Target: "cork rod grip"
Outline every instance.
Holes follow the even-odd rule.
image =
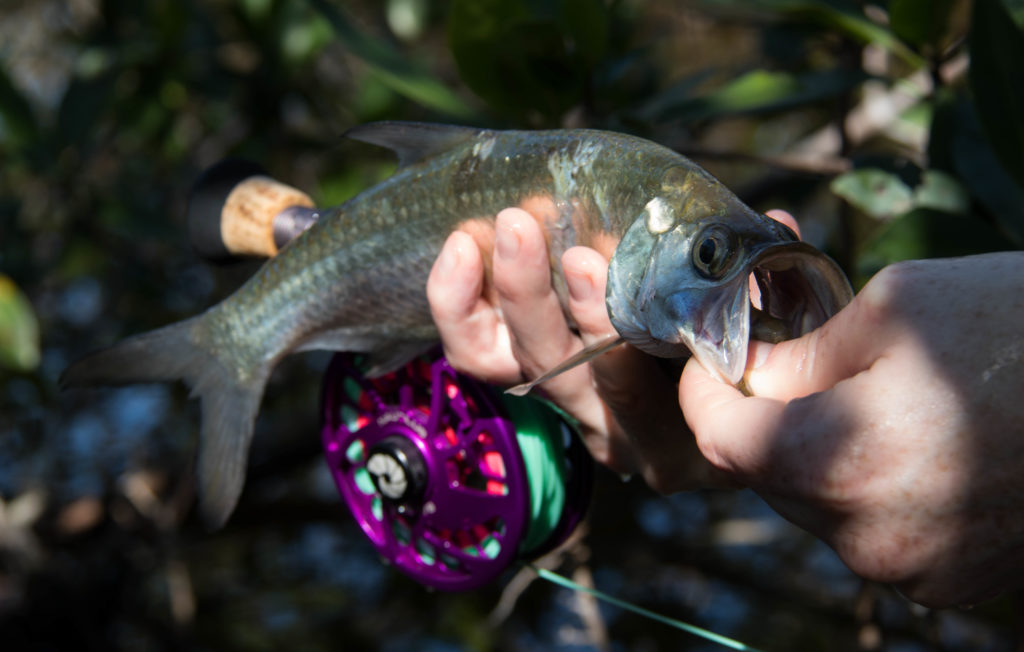
[[[228,196],[221,211],[220,228],[221,240],[230,254],[272,257],[279,250],[274,237],[274,218],[288,207],[299,206],[312,208],[314,204],[308,195],[292,187],[262,175],[247,178],[234,187]]]
[[[275,242],[275,218],[290,207],[289,218],[276,226],[287,226],[297,233],[300,226],[314,219],[316,215],[304,215],[305,222],[296,223],[293,214],[297,210],[313,214],[313,203],[310,197],[301,191],[271,179],[262,167],[252,162],[238,159],[227,159],[204,171],[193,187],[189,199],[187,217],[190,241],[197,252],[208,260],[220,263],[247,256],[269,257],[275,255],[283,242],[279,236]]]

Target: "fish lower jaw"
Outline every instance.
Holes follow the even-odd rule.
[[[644,353],[657,357],[670,359],[690,357],[692,351],[685,343],[681,342],[674,343],[650,338],[639,339],[633,340],[628,338],[624,338],[630,345]]]
[[[709,373],[721,380],[734,385],[742,378],[745,370],[748,346],[746,341],[733,346],[728,347],[721,344],[714,346],[695,346],[694,356]]]

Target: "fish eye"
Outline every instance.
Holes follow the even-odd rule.
[[[714,280],[722,277],[730,269],[738,248],[738,238],[732,230],[722,225],[711,225],[706,228],[695,238],[692,250],[692,263],[697,272],[705,278]]]

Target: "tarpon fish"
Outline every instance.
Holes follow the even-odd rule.
[[[239,290],[198,316],[126,339],[70,365],[60,380],[63,386],[183,380],[201,400],[202,421],[198,465],[201,513],[210,525],[220,526],[234,509],[243,485],[254,422],[268,376],[284,355],[310,349],[365,352],[370,362],[370,375],[388,372],[432,347],[439,340],[424,291],[427,276],[449,233],[459,228],[475,236],[488,263],[493,246],[493,217],[503,208],[520,205],[533,215],[544,229],[550,252],[553,285],[566,307],[567,292],[559,261],[568,247],[585,244],[611,256],[606,301],[612,324],[626,343],[662,358],[695,355],[703,365],[733,383],[742,377],[753,313],[783,329],[783,337],[795,337],[820,325],[852,298],[849,284],[834,262],[797,238],[789,228],[747,207],[723,185],[690,160],[667,148],[633,136],[593,130],[501,131],[410,123],[374,123],[352,129],[348,137],[393,149],[400,159],[396,174],[331,210],[264,264]],[[753,273],[761,290],[761,311],[751,309],[748,280]]]

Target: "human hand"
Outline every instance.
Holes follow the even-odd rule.
[[[485,381],[507,386],[535,378],[584,347],[616,333],[608,320],[605,299],[607,260],[595,250],[577,246],[565,252],[561,261],[568,288],[567,308],[577,329],[570,328],[551,280],[549,255],[542,230],[530,214],[520,209],[506,209],[497,216],[494,234],[457,232],[451,234],[428,279],[427,293],[449,362],[457,369]],[[675,379],[668,376],[655,359],[624,345],[542,384],[546,397],[579,420],[583,439],[596,460],[620,473],[639,472],[656,491],[667,492],[722,483],[723,477],[704,460],[687,428],[678,405]],[[485,259],[492,259],[491,274],[485,274]]]
[[[811,334],[775,346],[752,341],[746,379],[752,398],[713,378],[691,359],[680,382],[680,404],[706,458],[740,483],[751,486],[785,517],[826,541],[852,570],[865,578],[892,583],[911,599],[928,606],[970,604],[1024,584],[1024,276],[1024,253],[1015,252],[946,260],[904,262],[882,269],[844,310]]]

